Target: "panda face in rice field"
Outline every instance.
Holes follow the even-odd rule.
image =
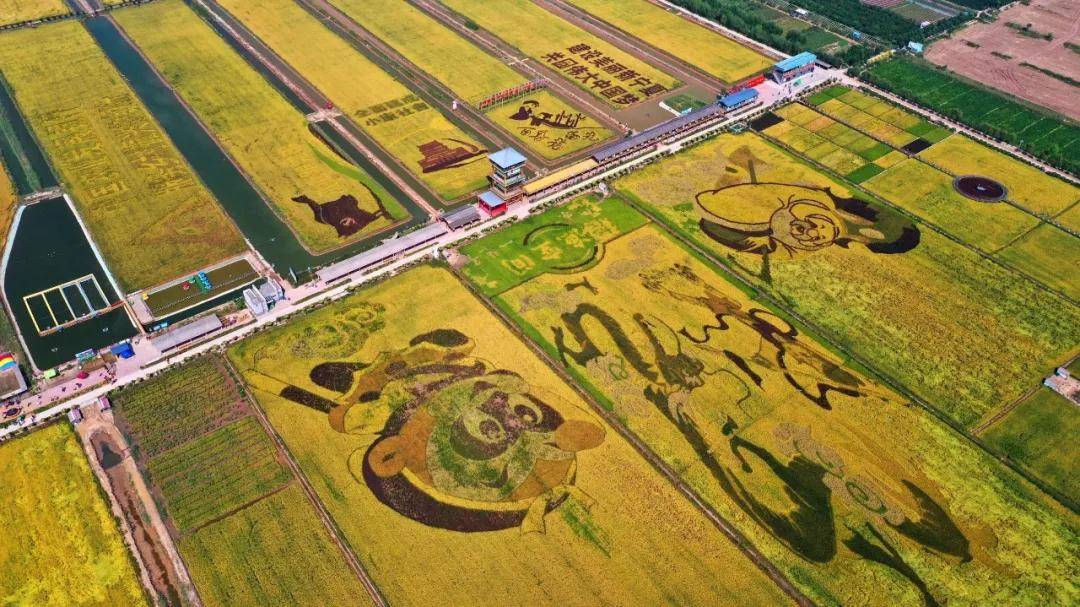
[[[469,355],[474,344],[454,330],[415,338],[407,349],[384,353],[370,365],[345,364],[354,368],[348,387],[340,383],[335,388],[345,394],[345,405],[331,413],[331,423],[346,433],[369,433],[376,429],[378,437],[365,452],[352,456],[350,466],[382,502],[407,517],[432,526],[468,531],[488,531],[520,526],[530,509],[544,512],[558,506],[575,480],[578,453],[600,446],[606,434],[603,427],[584,412],[557,397],[539,393],[519,375]],[[313,378],[331,374],[322,365],[312,372]]]

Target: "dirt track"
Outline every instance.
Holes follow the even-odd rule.
[[[1080,54],[1064,46],[1066,42],[1080,45],[1080,4],[1074,0],[1036,0],[1027,6],[1018,3],[1003,12],[996,22],[991,24],[977,23],[957,32],[950,38],[934,43],[926,52],[926,58],[961,75],[1068,116],[1080,121],[1080,105],[1075,86],[1020,64],[1025,62],[1080,81]],[[1030,31],[1042,34],[1053,34],[1052,41],[1023,35],[1006,24],[1011,22],[1024,26],[1031,23]]]

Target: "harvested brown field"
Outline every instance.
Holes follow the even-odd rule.
[[[1077,101],[1077,86],[1038,70],[1044,70],[1075,81],[1080,80],[1080,55],[1065,44],[1080,45],[1080,4],[1072,0],[1035,0],[1029,4],[1017,3],[1003,12],[994,23],[977,23],[954,33],[950,38],[934,43],[926,52],[927,59],[966,77],[1039,105],[1046,107],[1076,120],[1080,120],[1080,105]]]

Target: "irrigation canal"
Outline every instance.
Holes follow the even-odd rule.
[[[302,283],[311,277],[310,269],[349,257],[377,245],[390,234],[383,233],[325,254],[315,255],[305,249],[285,223],[279,218],[206,130],[119,29],[109,17],[96,17],[85,20],[85,25],[115,66],[121,73],[204,183],[233,219],[252,246],[283,276],[296,275]],[[363,160],[361,155],[332,129],[317,124],[313,127],[342,154],[377,180],[392,196],[406,207],[413,219],[395,229],[405,231],[428,221],[426,214],[412,203],[392,182]],[[286,96],[294,105],[299,100]]]
[[[0,76],[0,158],[10,174],[18,194],[25,196],[41,190],[57,186],[57,180],[33,136],[21,116],[6,84]]]

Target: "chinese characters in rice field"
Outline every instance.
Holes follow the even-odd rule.
[[[588,85],[593,89],[599,91],[600,96],[618,105],[632,105],[642,100],[665,93],[668,89],[662,85],[655,83],[648,77],[619,63],[601,51],[586,44],[577,44],[567,48],[566,52],[555,51],[542,56],[542,60],[565,75]]]

